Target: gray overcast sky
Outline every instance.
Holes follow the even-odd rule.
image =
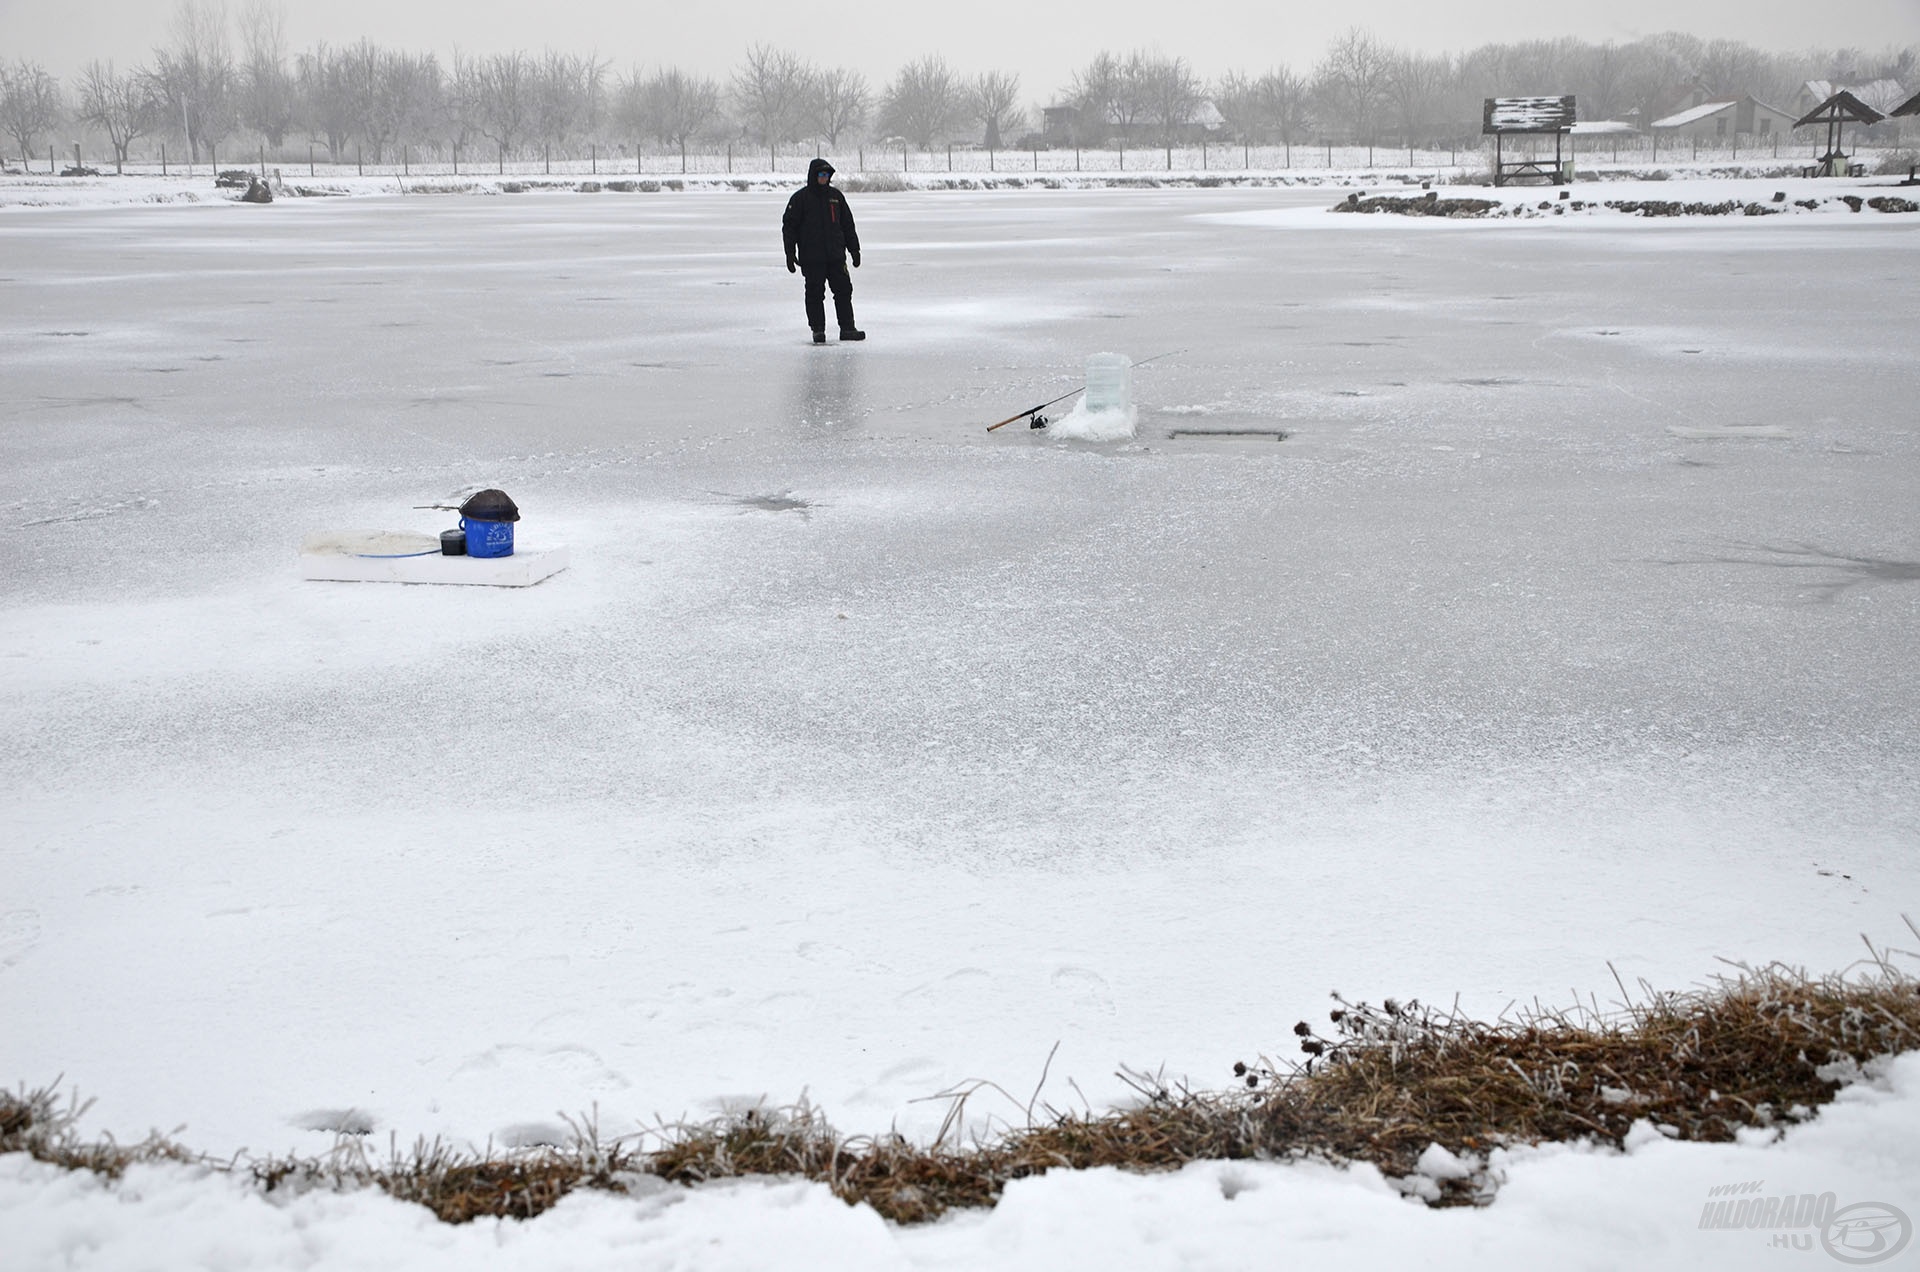
[[[1047,99],[1092,52],[1143,47],[1186,57],[1202,75],[1285,63],[1306,71],[1331,38],[1355,24],[1400,47],[1458,51],[1481,43],[1566,35],[1624,41],[1667,30],[1736,38],[1770,50],[1849,46],[1872,49],[1920,42],[1920,0],[1847,0],[1832,6],[1749,0],[1601,0],[1572,6],[1535,0],[1486,0],[1452,4],[1421,0],[1315,0],[1108,0],[1100,6],[1057,6],[1026,0],[968,0],[936,6],[885,0],[678,0],[671,4],[505,0],[286,0],[287,34],[292,48],[358,39],[446,55],[456,46],[478,53],[550,47],[582,54],[596,49],[619,69],[668,63],[723,76],[753,41],[787,47],[811,61],[862,70],[877,87],[900,63],[934,51],[965,73],[996,68],[1018,72],[1028,101]],[[33,57],[64,78],[90,57],[110,57],[123,66],[141,60],[166,37],[174,0],[0,0],[0,58]]]

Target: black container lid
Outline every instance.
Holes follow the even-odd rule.
[[[517,522],[520,518],[519,510],[511,498],[501,490],[489,488],[478,492],[469,497],[459,510],[462,516],[477,520],[504,522]]]

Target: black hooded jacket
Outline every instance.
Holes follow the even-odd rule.
[[[842,193],[831,185],[821,186],[817,179],[820,171],[834,172],[832,166],[821,158],[815,158],[809,166],[806,187],[796,191],[789,200],[783,218],[783,239],[787,254],[796,259],[801,269],[808,273],[831,273],[845,268],[845,253],[851,252],[857,259],[860,247],[853,218]]]

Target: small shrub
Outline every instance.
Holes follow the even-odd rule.
[[[844,179],[840,183],[845,190],[852,193],[896,193],[906,191],[909,187],[901,175],[890,171],[882,170],[855,174]]]

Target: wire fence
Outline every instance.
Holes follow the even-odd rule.
[[[562,178],[802,177],[815,155],[829,155],[843,173],[1065,176],[1170,173],[1348,173],[1403,172],[1438,175],[1492,171],[1492,143],[1437,146],[1358,145],[1323,142],[1270,145],[1205,142],[1187,145],[1075,147],[1008,149],[962,146],[923,149],[871,146],[790,148],[732,147],[683,153],[592,146],[534,153],[452,147],[333,153],[321,146],[216,148],[210,159],[203,150],[193,161],[162,146],[131,154],[125,164],[75,146],[62,155],[55,149],[24,163],[26,170],[55,173],[74,168],[142,175],[192,175],[237,170],[297,176]],[[1822,147],[1801,138],[1773,134],[1722,138],[1668,138],[1632,135],[1571,138],[1562,147],[1577,169],[1609,165],[1814,163]],[[1912,158],[1912,147],[1862,145],[1852,157],[1869,172]],[[1528,149],[1507,144],[1507,159],[1528,157]],[[1530,150],[1538,158],[1552,155],[1551,141]]]

